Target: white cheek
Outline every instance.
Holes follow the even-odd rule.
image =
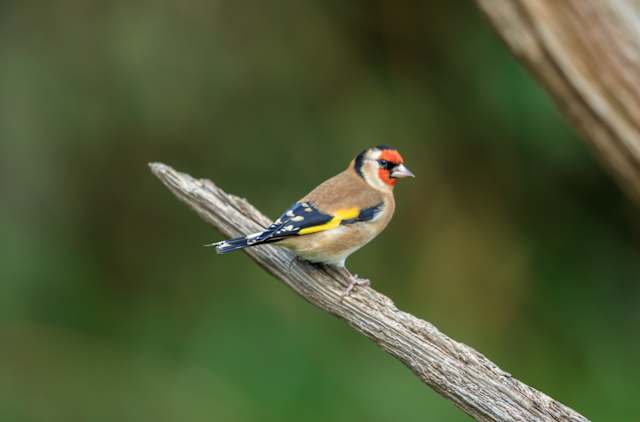
[[[380,179],[379,174],[379,168],[376,162],[371,161],[366,163],[363,167],[363,173],[368,184],[377,189],[382,190],[388,190],[389,186]]]

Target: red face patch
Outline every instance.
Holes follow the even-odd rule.
[[[380,156],[379,159],[388,161],[395,164],[401,164],[404,162],[402,157],[397,150],[392,150],[388,149],[382,151]]]
[[[382,150],[382,151],[378,160],[384,160],[395,165],[403,164],[403,159],[397,150],[389,149]],[[386,184],[392,187],[397,183],[397,179],[391,177],[391,172],[389,169],[381,168],[378,171],[379,178]]]
[[[381,167],[378,171],[379,178],[386,184],[393,187],[396,184],[398,180],[394,178],[392,178],[389,170],[382,168]]]

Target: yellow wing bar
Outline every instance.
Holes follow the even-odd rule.
[[[310,234],[328,230],[338,227],[344,219],[345,220],[352,219],[358,217],[360,213],[360,209],[355,207],[354,208],[342,209],[337,211],[331,220],[324,224],[319,225],[306,228],[302,229],[297,233],[300,235]]]

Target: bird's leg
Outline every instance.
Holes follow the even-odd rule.
[[[301,265],[308,265],[317,270],[318,270],[323,268],[323,264],[307,260],[297,255],[295,255],[293,259],[290,262],[288,267],[289,271],[295,262],[296,264],[296,262]]]
[[[293,259],[290,262],[288,266],[288,270],[290,271],[293,264],[297,262],[297,263],[301,263],[304,261],[297,255],[295,255]]]
[[[325,268],[324,264],[318,262],[310,261],[305,261],[306,263],[312,267],[317,270],[321,270],[321,269]]]
[[[343,298],[348,297],[356,286],[362,286],[367,287],[371,285],[370,279],[361,278],[353,274],[343,266],[329,265],[311,261],[304,259],[296,255],[291,261],[289,265],[289,270],[294,262],[308,265],[318,270],[322,270],[324,268],[332,269],[343,275],[348,279],[349,283],[341,296]]]
[[[342,295],[342,298],[348,297],[352,291],[356,286],[362,286],[367,287],[371,285],[370,279],[359,278],[357,274],[355,275],[351,273],[345,268],[344,270],[349,280],[349,283]]]

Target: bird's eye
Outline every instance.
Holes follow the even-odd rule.
[[[378,160],[378,163],[380,167],[388,170],[392,169],[394,166],[394,164],[386,160]]]

